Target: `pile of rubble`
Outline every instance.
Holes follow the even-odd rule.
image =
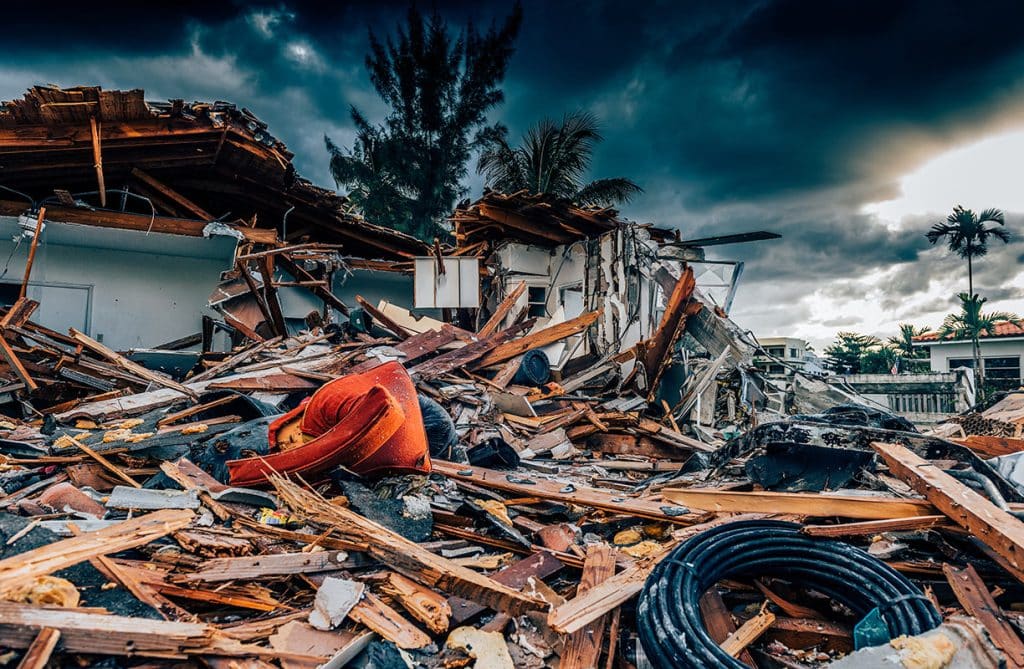
[[[685,644],[690,622],[727,654],[753,666],[814,666],[890,639],[900,628],[897,599],[864,604],[809,585],[783,558],[765,561],[773,536],[783,532],[814,544],[823,566],[843,546],[859,546],[911,588],[906,598],[932,613],[910,632],[927,632],[945,616],[960,622],[930,637],[932,653],[998,652],[962,633],[961,610],[975,616],[1012,667],[1024,663],[1015,603],[1022,600],[1024,529],[1017,517],[1024,495],[967,447],[916,431],[890,416],[851,406],[768,421],[742,394],[715,396],[712,422],[737,435],[726,443],[719,427],[696,430],[628,385],[618,360],[608,360],[555,381],[531,385],[522,356],[571,335],[588,322],[525,332],[521,325],[498,329],[493,318],[473,333],[449,324],[415,334],[386,319],[362,332],[349,326],[250,343],[179,381],[131,362],[80,333],[57,334],[27,320],[33,305],[20,303],[3,315],[4,346],[32,375],[51,363],[45,382],[57,383],[63,369],[84,375],[100,371],[118,388],[44,407],[39,418],[1,424],[0,642],[27,667],[52,661],[96,663],[111,655],[131,664],[188,660],[214,665],[245,658],[246,666],[425,666],[530,667],[669,666],[643,630],[676,625]],[[359,476],[360,460],[341,450],[319,465],[306,456],[317,439],[306,434],[298,445],[270,442],[267,429],[286,409],[308,414],[316,392],[391,366],[414,379],[420,419],[426,422],[418,473]],[[676,622],[660,620],[646,591],[682,546],[752,524],[766,533],[764,548],[745,556],[758,570],[735,569],[697,593],[698,615],[662,591],[662,607],[680,606]],[[736,367],[705,359],[680,394],[699,397],[706,385],[731,394]],[[351,404],[337,414],[339,425],[386,423]],[[230,463],[255,462],[257,478],[235,486]],[[892,640],[891,653],[924,652],[906,641]],[[679,298],[680,313],[697,313],[691,293]],[[304,453],[297,460],[275,460],[274,449]],[[687,327],[669,308],[665,327]],[[686,666],[715,666],[694,656]]]
[[[0,201],[0,225],[13,234],[10,256],[27,246],[25,276],[0,317],[0,665],[79,666],[610,668],[729,667],[1024,667],[1023,453],[1024,393],[1011,394],[990,409],[924,433],[848,390],[796,373],[783,387],[762,376],[752,362],[759,344],[727,317],[742,264],[705,259],[703,248],[727,239],[681,240],[678,233],[528,193],[488,193],[452,213],[455,246],[430,245],[351,215],[344,199],[298,178],[286,148],[249,112],[226,103],[147,103],[141,91],[38,87],[0,111],[0,184],[14,199]],[[68,292],[95,286],[95,313],[78,313]],[[170,326],[178,339],[142,350],[117,342],[158,341]],[[206,303],[186,308],[198,288]],[[772,238],[753,232],[731,241]],[[75,283],[61,279],[74,264]]]

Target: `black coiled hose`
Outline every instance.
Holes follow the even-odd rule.
[[[745,668],[744,664],[726,654],[705,630],[698,602],[706,591],[722,579],[749,577],[779,577],[824,594],[849,608],[861,619],[877,606],[892,636],[920,634],[941,625],[941,617],[932,604],[915,585],[887,565],[857,548],[841,542],[802,535],[797,524],[778,521],[740,521],[715,528],[689,539],[678,547],[657,566],[645,583],[637,608],[637,626],[644,653],[656,669]]]

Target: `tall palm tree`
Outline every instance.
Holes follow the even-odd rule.
[[[1017,325],[1021,325],[1021,318],[1017,315],[1009,312],[997,311],[983,313],[982,308],[988,298],[982,298],[975,294],[959,293],[958,297],[961,302],[961,312],[947,315],[938,332],[940,338],[952,337],[959,339],[971,338],[973,345],[974,369],[978,392],[982,391],[984,379],[981,361],[980,348],[978,341],[980,336],[995,334],[997,324],[1001,322],[1009,322]]]
[[[925,235],[932,245],[945,238],[949,250],[966,259],[968,264],[969,292],[958,295],[963,303],[964,314],[967,314],[968,304],[979,316],[981,305],[973,289],[973,258],[987,255],[990,238],[996,238],[1008,244],[1011,235],[1003,228],[1005,221],[1003,212],[998,209],[986,209],[978,215],[958,204],[944,222],[935,223]],[[981,354],[976,327],[971,337],[978,391],[982,391],[983,374],[980,368]],[[992,222],[998,225],[985,225]]]
[[[935,223],[925,235],[932,245],[943,239],[947,240],[948,249],[968,261],[969,290],[968,295],[974,296],[973,283],[973,259],[987,254],[990,239],[995,238],[1007,243],[1011,235],[1002,227],[985,225],[992,222],[1000,226],[1006,226],[1003,212],[998,209],[987,209],[976,215],[971,209],[966,209],[961,205],[957,205],[945,221]]]
[[[607,178],[584,183],[584,179],[591,163],[595,146],[602,138],[596,116],[582,111],[565,115],[560,124],[545,118],[529,129],[518,147],[509,145],[507,129],[502,127],[481,134],[480,140],[483,147],[476,170],[484,176],[487,186],[506,193],[526,190],[532,193],[544,193],[585,205],[609,206],[627,201],[644,190],[627,178]]]

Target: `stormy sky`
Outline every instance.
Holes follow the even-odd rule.
[[[585,108],[601,118],[605,139],[596,156],[592,177],[628,176],[647,191],[622,212],[635,220],[682,228],[684,238],[763,229],[783,234],[783,240],[716,248],[708,254],[748,263],[732,315],[759,336],[792,335],[809,338],[820,350],[839,329],[891,335],[900,321],[935,327],[953,307],[954,293],[966,289],[966,269],[961,260],[929,245],[922,234],[957,203],[976,209],[1003,207],[1015,242],[997,246],[977,265],[975,285],[995,309],[1024,311],[1024,2],[994,0],[983,2],[861,0],[857,2],[777,0],[742,2],[526,0],[523,27],[505,84],[506,101],[491,117],[507,125],[515,137],[540,118]],[[373,92],[363,67],[368,28],[385,35],[401,20],[407,4],[336,1],[330,9],[302,3],[151,3],[123,11],[102,11],[81,2],[39,13],[29,2],[5,9],[6,35],[0,66],[0,99],[18,98],[29,85],[47,83],[145,89],[149,99],[229,100],[254,111],[294,153],[300,173],[323,186],[332,186],[323,136],[349,147],[353,133],[347,110],[353,104],[376,121],[385,111]],[[491,1],[419,3],[423,10],[435,8],[454,23],[487,23],[508,13],[510,3]],[[467,184],[476,197],[482,184],[474,175]]]

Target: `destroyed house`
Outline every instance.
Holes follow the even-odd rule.
[[[705,260],[702,249],[679,243],[678,231],[623,220],[614,209],[583,208],[542,195],[486,193],[481,199],[457,208],[451,219],[459,256],[478,256],[483,267],[482,312],[489,315],[505,297],[517,291],[515,306],[502,315],[504,324],[512,324],[524,311],[537,328],[584,322],[592,326],[545,350],[554,371],[562,370],[570,360],[594,360],[621,353],[654,335],[664,314],[664,304],[686,267],[692,268],[707,300],[727,312],[743,265],[738,262]]]
[[[241,328],[258,325],[241,302],[221,292],[212,297],[222,279],[238,279],[243,265],[257,288],[264,291],[262,267],[280,288],[281,326],[296,331],[329,291],[337,265],[326,258],[325,249],[358,259],[405,260],[427,253],[427,246],[410,236],[369,223],[348,212],[347,200],[296,175],[290,151],[252,113],[228,103],[147,102],[142,90],[103,90],[98,87],[60,88],[38,86],[0,108],[0,254],[11,259],[6,268],[24,267],[38,229],[39,236],[27,296],[41,303],[35,319],[59,332],[73,327],[119,349],[153,347],[184,338],[193,342],[205,319],[232,320]],[[257,245],[293,246],[305,244],[297,255],[277,254],[270,264],[259,256],[239,263]],[[22,278],[19,271],[0,274],[0,304],[16,300]]]

